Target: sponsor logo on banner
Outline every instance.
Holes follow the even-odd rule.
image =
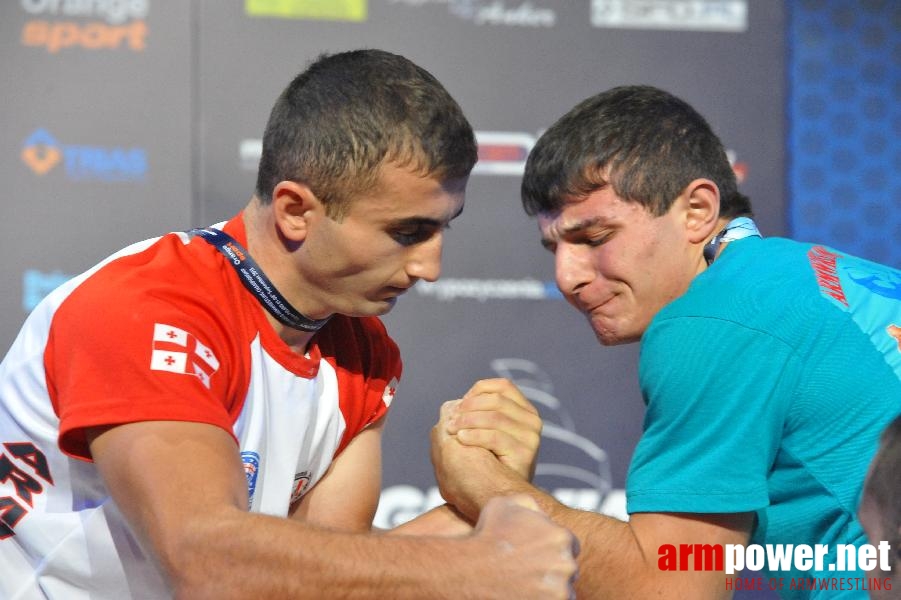
[[[527,157],[540,136],[540,132],[534,134],[526,132],[492,131],[476,131],[475,135],[478,148],[478,160],[472,171],[472,174],[521,177],[524,172]],[[257,171],[262,151],[262,139],[247,138],[239,142],[239,162],[242,170]],[[737,159],[737,153],[733,150],[726,150],[727,156],[739,184],[746,180],[748,173],[748,164]]]
[[[42,48],[51,53],[72,49],[93,50],[122,50],[145,51],[148,29],[145,20],[149,11],[149,0],[20,0],[20,6],[31,18],[23,26],[20,38],[22,46]]]
[[[42,175],[46,174],[62,160],[62,152],[57,141],[46,130],[40,129],[30,135],[26,140],[21,155],[23,162],[37,174]]]
[[[448,6],[450,14],[478,25],[532,27],[554,27],[557,17],[555,10],[541,6],[537,6],[532,2],[512,2],[501,0],[450,0]]]
[[[28,269],[23,274],[23,288],[22,307],[26,312],[30,312],[39,304],[41,300],[60,285],[69,280],[73,276],[57,271],[47,273],[32,269]]]
[[[527,157],[540,136],[541,132],[534,134],[523,132],[486,131],[475,131],[478,148],[478,160],[472,172],[476,174],[510,176],[523,176]],[[725,152],[739,184],[746,180],[748,173],[748,164],[739,160],[736,151],[730,149]],[[248,146],[248,152],[252,147]],[[259,153],[255,158],[259,159]]]
[[[367,20],[368,10],[368,0],[245,0],[245,13],[252,17],[264,17],[290,19],[331,20],[355,22],[363,22]]]
[[[536,135],[520,132],[476,131],[475,135],[478,146],[478,161],[472,170],[474,174],[519,176],[523,174],[527,156],[537,140]],[[262,151],[262,139],[249,138],[239,141],[239,162],[242,170],[257,171]]]
[[[402,4],[410,7],[419,8],[425,5],[445,5],[449,14],[463,20],[471,22],[477,25],[525,27],[553,27],[557,20],[557,13],[552,9],[547,7],[548,2],[540,3],[529,1],[495,0],[390,0],[390,4]]]
[[[210,388],[210,380],[219,367],[219,361],[211,349],[201,342],[192,334],[182,329],[165,324],[154,323],[153,346],[150,366],[150,370],[165,371],[196,376],[206,388]]]
[[[742,32],[748,29],[747,21],[748,5],[747,0],[591,0],[591,23],[596,28],[639,29],[692,30],[731,32]]]
[[[258,169],[262,151],[262,139],[245,139],[240,141],[239,146],[239,162],[243,170],[254,171]]]
[[[523,132],[512,132],[478,131],[475,134],[478,147],[478,161],[473,170],[475,174],[522,176],[524,170],[527,157],[537,140],[537,136]]]
[[[575,421],[559,398],[554,395],[554,385],[547,373],[532,361],[516,358],[501,358],[491,361],[491,369],[497,376],[510,379],[535,406],[539,411],[543,420],[541,451],[534,478],[535,485],[550,491],[559,501],[574,508],[601,513],[623,520],[627,520],[625,490],[613,488],[609,462],[605,451],[577,432]],[[422,489],[410,484],[400,484],[383,489],[374,523],[379,528],[392,528],[404,523],[444,502],[437,487]]]
[[[749,169],[747,163],[739,160],[738,159],[736,151],[727,148],[726,154],[731,167],[735,175],[737,183],[740,184],[744,182],[747,178]]]
[[[389,4],[404,4],[410,6],[416,7],[420,7],[424,5],[448,5],[455,0],[389,0]]]
[[[553,281],[542,281],[528,278],[524,279],[465,279],[443,278],[434,282],[419,281],[414,288],[419,296],[450,302],[462,299],[477,300],[483,302],[490,300],[562,300],[563,296]]]
[[[37,129],[25,140],[21,154],[21,159],[36,175],[43,176],[47,174],[59,165],[63,166],[68,179],[78,181],[130,182],[144,180],[147,170],[147,157],[145,149],[135,147],[129,148],[74,144],[62,144],[45,129]]]

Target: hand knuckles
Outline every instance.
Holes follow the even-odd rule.
[[[502,388],[511,389],[516,389],[516,387],[513,383],[509,378],[496,378],[494,381],[496,385]]]

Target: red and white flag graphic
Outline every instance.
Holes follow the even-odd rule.
[[[392,378],[388,385],[385,389],[383,393],[382,399],[386,407],[389,407],[393,401],[395,397],[398,384],[399,383],[397,378]]]
[[[192,334],[182,329],[165,324],[157,323],[154,325],[153,346],[150,366],[151,370],[167,371],[177,373],[193,375],[199,378],[205,387],[210,388],[210,379],[219,367],[219,362],[212,350],[202,343]]]

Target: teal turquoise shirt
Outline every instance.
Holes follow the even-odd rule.
[[[629,512],[757,513],[751,544],[829,544],[830,553],[824,565],[834,564],[836,545],[868,543],[856,515],[862,484],[883,428],[901,409],[901,272],[823,247],[776,238],[747,238],[730,243],[711,267],[695,278],[685,294],[664,308],[653,320],[642,339],[639,372],[642,393],[647,406],[644,429],[631,463],[626,485]],[[840,577],[886,577],[881,571],[822,572],[790,570],[756,575],[789,578]],[[866,598],[866,592],[795,592],[783,589],[784,598]]]

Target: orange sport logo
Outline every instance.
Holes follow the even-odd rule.
[[[127,49],[134,51],[145,51],[148,31],[145,19],[149,9],[149,0],[112,0],[104,2],[74,2],[63,0],[21,0],[22,9],[34,18],[25,23],[21,32],[21,44],[27,47],[43,48],[50,53],[56,53],[68,49],[107,50]]]

